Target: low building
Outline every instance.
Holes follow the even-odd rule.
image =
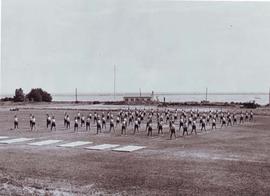
[[[125,96],[127,97],[123,97],[124,101],[129,104],[129,103],[132,104],[132,103],[136,104],[140,103],[139,104],[147,103],[151,103],[153,102],[153,98],[150,96]]]

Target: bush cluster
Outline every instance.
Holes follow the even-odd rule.
[[[26,101],[41,102],[51,102],[52,100],[52,96],[47,92],[40,88],[36,88],[32,89],[31,90],[26,96],[21,88],[15,90],[15,96],[13,97],[13,101],[16,102],[22,102],[28,100]]]

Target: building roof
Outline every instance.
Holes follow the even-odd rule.
[[[152,96],[124,96],[126,97],[122,97],[125,98],[152,98]]]

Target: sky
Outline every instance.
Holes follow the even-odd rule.
[[[2,0],[1,49],[1,94],[13,94],[16,88],[23,88],[26,93],[32,88],[40,87],[51,93],[73,93],[76,87],[79,93],[104,93],[113,92],[114,86],[114,64],[116,68],[116,92],[138,92],[140,87],[145,92],[204,92],[206,87],[212,92],[267,92],[270,85],[270,2],[188,2],[161,0],[66,0]]]

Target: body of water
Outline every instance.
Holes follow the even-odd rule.
[[[254,93],[232,94],[215,94],[211,93],[207,95],[207,100],[211,102],[247,102],[254,101],[259,104],[264,105],[265,105],[269,103],[269,94],[265,93]],[[155,94],[154,96],[155,100],[163,101],[164,97],[165,98],[166,102],[187,102],[194,101],[199,102],[206,99],[206,95],[197,93],[191,94],[183,94],[179,93],[171,94],[161,93],[163,94]],[[77,97],[78,101],[122,101],[124,96],[138,96],[138,94],[133,93],[130,93],[126,94],[117,94],[114,98],[114,94],[78,94]],[[56,94],[54,95],[53,96],[53,100],[56,101],[75,101],[75,95],[73,94]],[[150,96],[150,94],[142,94],[142,96]]]

